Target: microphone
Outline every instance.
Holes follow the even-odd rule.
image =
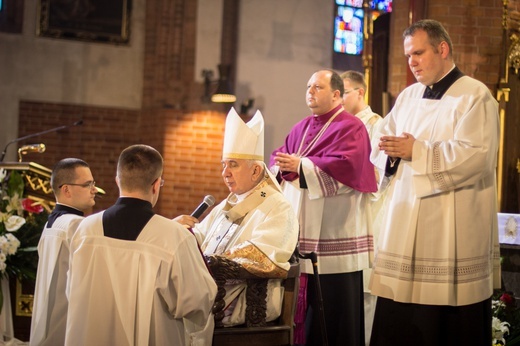
[[[192,212],[191,216],[198,218],[206,211],[208,207],[213,206],[215,202],[215,198],[211,195],[207,195],[206,197],[205,195],[203,202]]]
[[[25,155],[30,152],[36,152],[41,153],[45,152],[46,148],[45,144],[43,143],[38,143],[40,144],[35,144],[25,145],[19,148],[18,150],[18,154],[19,162],[22,162],[22,155]]]
[[[70,125],[65,125],[51,129],[32,134],[18,138],[15,139],[9,142],[8,142],[0,156],[0,162],[3,162],[8,146],[14,143],[27,139],[42,135],[47,133],[59,131],[70,127],[76,126],[80,126],[83,124],[83,120],[80,120]]]
[[[41,153],[45,152],[46,148],[45,144],[43,143],[38,143],[40,144],[35,144],[25,145],[19,148],[18,151],[23,154],[26,154],[30,152],[36,152]]]

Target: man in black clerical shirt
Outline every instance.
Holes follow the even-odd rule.
[[[64,345],[68,303],[65,292],[69,259],[69,248],[70,240],[78,225],[83,218],[85,212],[89,212],[95,203],[96,188],[94,179],[88,164],[84,161],[76,158],[66,158],[56,163],[51,176],[51,184],[56,200],[56,206],[49,216],[48,220],[42,232],[38,247],[39,260],[36,281],[34,305],[32,315],[30,345]]]
[[[135,144],[123,150],[118,158],[116,181],[119,191],[119,197],[115,204],[104,211],[88,216],[81,222],[70,243],[70,266],[67,284],[67,294],[69,301],[66,336],[64,345],[84,346],[97,345],[211,345],[214,322],[210,314],[216,294],[217,288],[198,249],[196,240],[192,233],[180,224],[153,211],[163,185],[163,158],[157,150],[147,145]]]
[[[370,342],[370,346],[405,345],[416,346],[458,345],[487,346],[492,342],[491,326],[492,322],[491,299],[494,288],[500,287],[500,269],[496,201],[496,169],[499,140],[499,120],[498,103],[484,83],[463,74],[454,64],[452,39],[439,21],[424,19],[413,23],[403,33],[403,48],[410,70],[418,81],[400,92],[391,111],[387,114],[374,139],[371,159],[378,169],[386,169],[388,179],[385,211],[381,224],[370,284],[371,293],[377,297],[373,328]]]

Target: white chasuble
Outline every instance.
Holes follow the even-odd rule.
[[[258,276],[285,277],[290,266],[289,260],[295,249],[298,237],[298,223],[293,209],[277,188],[264,182],[258,185],[244,200],[240,201],[232,194],[213,209],[207,217],[199,224],[195,225],[193,230],[204,254],[209,255],[215,254],[224,256],[242,265],[246,270]],[[245,283],[235,283],[226,286],[226,305],[234,304],[234,308],[227,311],[231,314],[223,320],[225,327],[245,323]],[[283,293],[280,279],[269,280],[267,296],[267,321],[273,320],[280,315]]]

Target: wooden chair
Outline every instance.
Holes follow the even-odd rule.
[[[213,339],[213,346],[243,346],[293,345],[294,317],[298,297],[300,266],[297,259],[291,265],[287,278],[283,280],[284,293],[281,314],[277,320],[267,323],[266,316],[267,279],[258,277],[251,274],[238,264],[219,256],[210,256],[208,260],[208,265],[218,286],[218,291],[213,310],[215,318],[215,329]],[[225,292],[224,285],[227,279],[237,279],[246,280],[247,284],[246,295],[246,323],[242,326],[224,328],[222,324]]]

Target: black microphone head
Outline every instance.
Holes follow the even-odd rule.
[[[204,203],[205,203],[209,206],[213,206],[215,202],[215,198],[211,195],[208,195],[204,197]]]
[[[80,120],[76,122],[72,125],[75,126],[81,126],[83,124],[83,120]]]
[[[202,202],[191,215],[192,216],[196,218],[198,218],[205,212],[207,208],[211,206],[215,203],[215,199],[213,196],[209,195],[207,195]]]

